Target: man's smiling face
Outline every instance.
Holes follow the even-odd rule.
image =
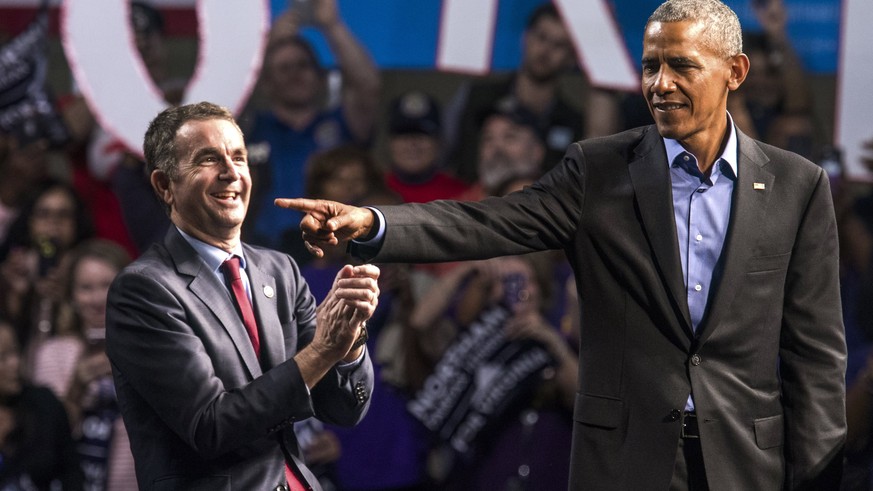
[[[178,174],[169,183],[165,199],[171,207],[171,217],[174,223],[184,231],[208,243],[222,243],[229,238],[238,238],[241,226],[246,215],[251,189],[251,181],[244,139],[238,127],[229,121],[221,119],[187,121],[177,132]]]
[[[722,138],[728,93],[732,88],[732,71],[731,58],[722,57],[711,47],[706,45],[704,36],[705,24],[699,21],[679,21],[675,22],[653,22],[648,25],[644,34],[642,67],[642,90],[661,136],[685,142],[696,139]]]

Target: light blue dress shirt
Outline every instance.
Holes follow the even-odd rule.
[[[733,189],[738,173],[737,163],[738,159],[736,132],[729,115],[728,127],[730,134],[723,152],[715,162],[708,177],[700,172],[696,158],[688,152],[675,140],[663,138],[670,167],[673,207],[680,255],[692,328],[696,332],[706,312],[709,296],[719,273],[718,267],[730,218]],[[693,399],[690,395],[685,407],[687,411],[694,411]]]
[[[206,264],[210,270],[221,283],[230,288],[220,267],[226,260],[235,255],[240,258],[240,275],[250,302],[252,298],[250,282],[246,272],[247,263],[240,243],[231,254],[221,249],[206,243],[187,234],[177,227],[183,238],[191,245]]]

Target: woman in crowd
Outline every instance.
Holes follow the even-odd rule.
[[[40,340],[52,335],[53,321],[61,301],[62,283],[61,264],[66,253],[83,240],[93,235],[90,217],[82,202],[71,186],[65,182],[53,180],[45,183],[34,193],[10,228],[7,240],[0,246],[0,312],[12,322],[17,332],[25,358],[29,358],[30,349]]]
[[[50,387],[65,402],[82,462],[88,489],[126,490],[136,488],[134,468],[126,433],[117,404],[110,365],[104,349],[105,333],[105,313],[108,289],[115,276],[131,261],[125,249],[113,242],[100,239],[92,239],[82,243],[69,254],[63,306],[55,320],[55,335],[43,341],[34,349],[32,363],[33,382]]]

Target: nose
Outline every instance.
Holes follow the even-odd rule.
[[[219,177],[221,179],[231,181],[237,181],[240,177],[240,172],[234,162],[231,158],[226,158],[222,164],[222,171]]]
[[[675,90],[674,76],[668,67],[662,65],[659,70],[654,76],[652,84],[652,91],[659,95],[671,92]]]

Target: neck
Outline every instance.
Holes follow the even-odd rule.
[[[702,132],[692,136],[685,140],[680,141],[680,145],[697,158],[699,168],[704,175],[708,176],[716,160],[723,152],[729,138],[730,127],[728,125],[727,116],[719,128],[715,128],[706,134]]]
[[[392,170],[393,174],[397,180],[403,183],[412,185],[425,183],[431,180],[437,172],[437,168],[436,165],[424,171],[417,173],[407,173],[397,169]]]
[[[187,226],[187,224],[173,220],[173,223],[186,234],[202,242],[222,250],[226,252],[231,253],[236,250],[240,243],[241,226],[237,226],[226,229],[220,236],[212,234],[208,234],[202,231]]]
[[[538,114],[542,114],[546,112],[551,108],[558,89],[558,81],[557,77],[541,80],[533,78],[521,71],[518,76],[515,83],[515,94],[521,104],[530,110]]]
[[[299,130],[309,125],[315,118],[318,112],[317,108],[311,105],[284,105],[276,105],[273,110],[278,119],[288,126],[296,130]]]

